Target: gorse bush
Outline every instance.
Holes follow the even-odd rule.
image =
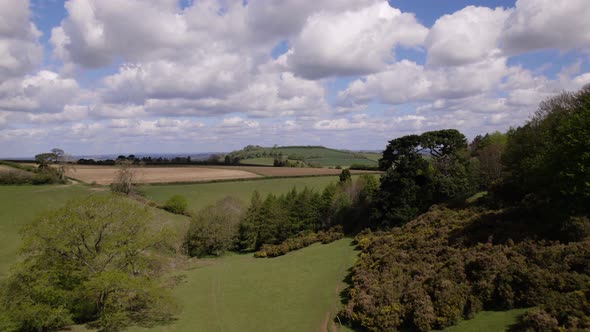
[[[188,203],[185,197],[181,195],[174,195],[167,200],[163,207],[163,209],[172,213],[179,214],[187,214],[188,210],[187,212]]]
[[[528,240],[516,242],[510,239],[497,243],[491,238],[486,242],[471,243],[468,238],[468,234],[480,228],[489,234],[495,234],[488,224],[480,222],[486,218],[502,218],[502,213],[474,208],[454,210],[436,205],[427,213],[399,228],[394,228],[391,232],[360,233],[355,240],[362,253],[353,270],[351,287],[348,291],[348,301],[340,315],[352,325],[375,331],[395,330],[404,327],[419,331],[445,328],[463,319],[470,318],[481,309],[496,310],[549,305],[546,310],[550,316],[560,316],[550,311],[550,303],[564,294],[583,291],[590,280],[590,239],[568,244]],[[571,316],[584,320],[590,318],[585,314]],[[499,222],[495,227],[506,228],[506,224]],[[565,308],[557,310],[562,313],[570,309]]]
[[[280,256],[292,251],[300,249],[311,245],[312,244],[320,242],[323,244],[327,244],[343,238],[344,234],[341,226],[335,226],[326,231],[320,231],[317,233],[303,233],[289,238],[277,245],[268,244],[264,244],[259,251],[255,252],[254,256],[259,258],[274,257]]]

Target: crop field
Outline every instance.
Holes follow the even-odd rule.
[[[6,172],[16,170],[13,168],[8,166],[2,165],[0,165],[0,172]]]
[[[228,169],[197,167],[139,167],[133,169],[135,173],[134,182],[139,183],[162,183],[185,182],[193,182],[236,179],[255,178],[260,175],[238,169]],[[77,166],[72,170],[68,170],[67,175],[72,178],[78,179],[87,183],[97,182],[97,184],[108,185],[113,181],[118,170],[116,166]]]

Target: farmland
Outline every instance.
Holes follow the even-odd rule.
[[[192,182],[235,179],[254,178],[259,176],[243,170],[233,169],[222,169],[216,168],[194,167],[139,167],[134,169],[134,182],[141,183],[159,183],[182,182]],[[68,170],[67,175],[72,178],[78,179],[88,183],[94,182],[98,184],[106,185],[112,182],[119,168],[112,166],[76,166],[75,169]]]
[[[294,177],[339,175],[342,170],[322,168],[300,168],[278,167],[236,166],[177,166],[175,167],[140,167],[132,168],[135,174],[133,181],[136,183],[146,184],[159,183],[177,183],[206,182],[224,180],[249,179],[264,177]],[[77,179],[87,183],[95,183],[101,185],[108,185],[113,181],[119,168],[115,166],[94,166],[78,165],[73,168],[67,170],[67,175],[71,178]],[[367,173],[367,171],[352,171],[353,174],[358,174]]]

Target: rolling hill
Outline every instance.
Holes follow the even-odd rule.
[[[369,157],[365,154],[342,150],[333,149],[320,146],[294,146],[266,147],[249,145],[241,150],[231,152],[229,156],[239,159],[241,164],[256,165],[264,165],[271,166],[276,158],[281,158],[284,160],[303,162],[308,165],[325,167],[332,166],[350,166],[354,164],[359,164],[371,166],[378,166],[374,156]]]

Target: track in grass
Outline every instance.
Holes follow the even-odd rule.
[[[186,272],[186,282],[176,288],[174,292],[184,308],[177,321],[167,326],[154,327],[154,331],[222,331],[226,332],[273,331],[330,331],[326,325],[330,326],[339,306],[339,292],[343,286],[342,282],[357,253],[352,247],[349,238],[325,245],[319,244],[272,259],[257,259],[249,255],[232,255],[212,260],[193,270]]]

